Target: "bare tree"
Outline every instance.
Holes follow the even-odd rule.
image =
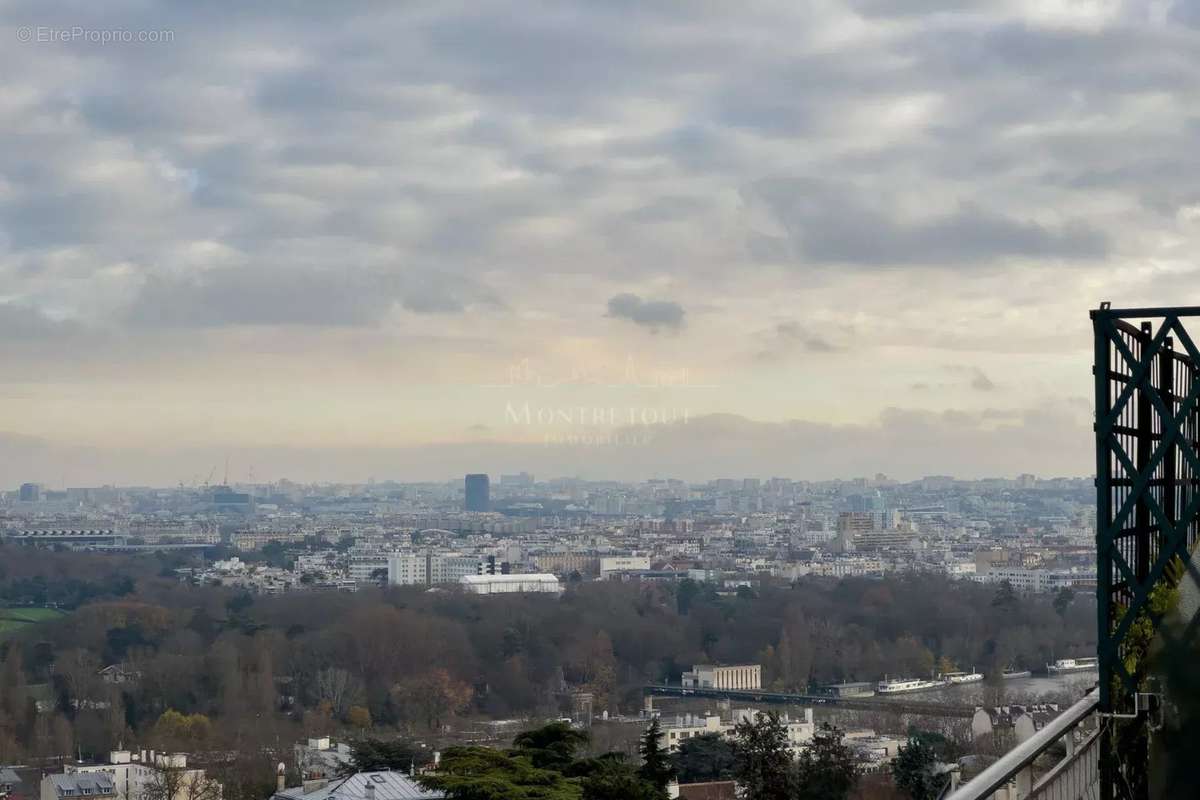
[[[316,675],[316,688],[319,699],[328,701],[335,716],[343,716],[351,706],[359,701],[363,693],[361,681],[348,671],[340,668],[328,668],[319,671]]]
[[[219,782],[206,776],[204,770],[172,765],[165,763],[157,766],[152,779],[144,788],[140,797],[134,800],[222,800],[222,787]]]

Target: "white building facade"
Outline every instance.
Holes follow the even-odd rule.
[[[465,592],[476,594],[536,593],[559,594],[563,590],[557,576],[541,573],[531,574],[470,575],[460,578],[460,585]]]
[[[754,690],[761,689],[761,665],[694,665],[691,671],[682,673],[681,683],[684,687],[741,690]]]
[[[735,709],[727,720],[716,714],[694,715],[689,714],[668,718],[660,718],[662,740],[669,752],[675,752],[684,743],[694,737],[712,734],[733,737],[736,725],[742,722],[753,722],[758,711],[751,708]],[[780,722],[786,727],[789,746],[795,752],[814,737],[815,729],[812,709],[804,709],[802,718],[793,719],[786,715],[780,717]]]

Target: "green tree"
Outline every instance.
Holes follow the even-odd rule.
[[[728,780],[734,775],[735,759],[734,746],[727,737],[717,733],[713,733],[692,737],[680,743],[676,752],[671,758],[680,783],[686,783]]]
[[[676,603],[677,613],[682,616],[688,615],[693,601],[701,592],[700,586],[693,580],[688,577],[679,582],[676,593]]]
[[[1072,603],[1075,595],[1074,591],[1069,587],[1063,586],[1055,595],[1053,602],[1053,606],[1056,612],[1060,617],[1064,616]]]
[[[538,728],[520,733],[514,739],[512,755],[527,757],[536,768],[564,771],[574,762],[577,752],[589,742],[589,735],[574,728],[568,723],[557,721]]]
[[[428,759],[420,747],[405,739],[390,739],[364,738],[351,743],[350,762],[342,767],[342,774],[352,774],[360,772],[391,771],[399,771],[408,772],[413,765],[420,766],[424,765]]]
[[[1018,604],[1018,598],[1011,583],[1007,580],[1002,580],[998,585],[996,593],[992,601],[992,606],[1003,611],[1010,611],[1015,610]]]
[[[622,759],[601,759],[597,768],[582,780],[582,800],[658,800],[666,796],[665,792],[643,778],[636,769]]]
[[[485,747],[472,746],[468,747],[453,747],[446,750],[436,771],[427,773],[417,779],[424,788],[442,792],[448,800],[582,800],[582,791],[578,781],[565,778],[559,771],[536,768],[528,758]]]
[[[736,725],[734,731],[734,752],[735,756],[734,777],[741,786],[745,800],[788,800],[792,795],[793,782],[792,761],[787,731],[776,712],[765,713],[758,712],[752,720],[743,720]]]
[[[802,749],[796,763],[796,783],[799,796],[809,800],[845,800],[857,784],[859,775],[854,756],[843,740],[842,731],[826,723]]]
[[[910,736],[907,744],[900,749],[892,764],[892,774],[895,785],[904,792],[913,800],[935,800],[941,788],[934,774],[937,757],[932,745],[919,736]]]
[[[667,798],[667,786],[674,775],[674,769],[663,743],[662,727],[658,718],[654,718],[642,736],[639,745],[639,751],[643,762],[638,772],[642,779],[654,787],[660,798]]]

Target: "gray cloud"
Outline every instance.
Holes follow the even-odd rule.
[[[422,314],[462,312],[471,302],[499,306],[500,300],[488,289],[470,282],[418,275],[414,280],[382,271],[347,269],[313,269],[294,267],[268,269],[216,268],[181,276],[151,276],[143,285],[129,311],[129,319],[136,324],[166,327],[212,327],[226,325],[276,325],[361,326],[376,323],[396,306]]]
[[[1108,252],[1108,243],[1104,233],[1078,221],[1055,227],[1009,217],[965,203],[949,213],[936,213],[911,221],[901,220],[868,203],[864,195],[845,186],[814,179],[768,179],[755,184],[749,191],[766,204],[776,221],[787,231],[794,251],[806,260],[875,266],[924,265],[966,265],[1007,257],[1028,257],[1099,258]],[[750,247],[762,252],[762,243]]]
[[[608,316],[619,319],[626,319],[638,325],[655,330],[662,328],[679,329],[684,325],[685,311],[681,305],[672,301],[659,301],[643,300],[640,296],[630,293],[623,293],[614,296],[607,302]]]
[[[826,354],[838,351],[840,348],[823,335],[813,332],[805,326],[795,321],[777,323],[773,328],[759,334],[757,338],[762,342],[762,346],[755,354],[755,360],[770,362],[789,358],[798,354]]]
[[[0,304],[0,340],[18,341],[54,339],[70,336],[80,331],[79,325],[71,321],[61,321],[50,318],[36,307],[10,302]]]
[[[996,385],[981,369],[975,369],[972,376],[970,385],[974,390],[989,392],[996,389]]]

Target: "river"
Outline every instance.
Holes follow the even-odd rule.
[[[1073,702],[1081,697],[1087,689],[1095,685],[1098,679],[1097,671],[1088,671],[1055,676],[1036,676],[1006,680],[998,685],[985,682],[952,685],[932,690],[894,695],[886,698],[939,701],[964,705],[994,704],[999,700],[1003,704],[1030,704],[1038,702],[1060,702],[1066,700]]]

